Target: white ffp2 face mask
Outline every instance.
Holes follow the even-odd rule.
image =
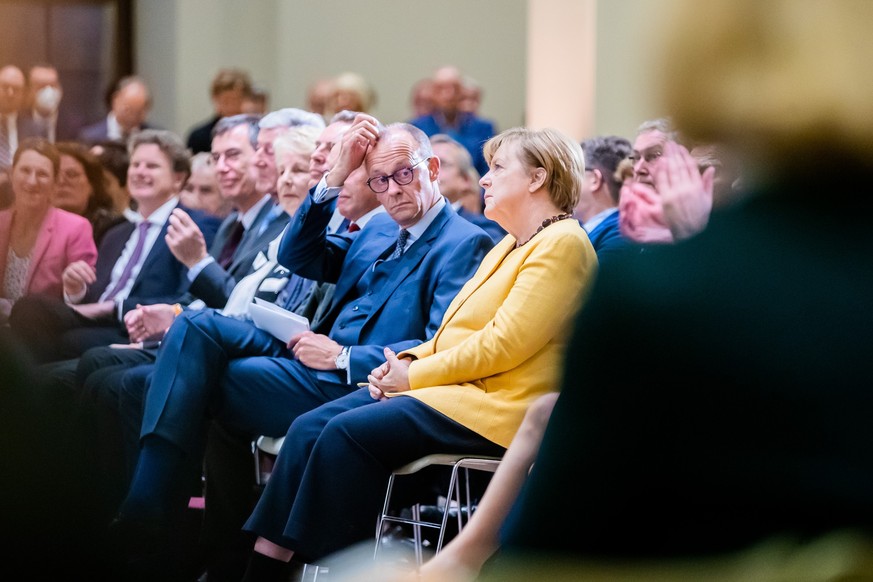
[[[45,86],[36,93],[35,98],[35,104],[37,109],[42,112],[49,114],[54,113],[57,109],[61,100],[62,94],[61,90],[51,86]]]

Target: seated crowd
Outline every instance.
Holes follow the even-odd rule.
[[[0,142],[0,174],[9,199],[0,213],[0,331],[2,463],[22,473],[2,476],[5,541],[32,568],[52,570],[40,557],[63,558],[62,572],[119,580],[291,580],[306,565],[326,567],[329,579],[458,581],[519,579],[633,579],[655,560],[664,569],[690,558],[708,574],[727,562],[740,572],[770,539],[803,556],[806,542],[836,533],[850,537],[855,556],[829,562],[849,577],[873,556],[867,500],[873,472],[865,447],[871,373],[864,357],[872,339],[869,214],[867,136],[854,130],[861,116],[816,101],[800,106],[786,88],[764,86],[766,106],[714,107],[729,93],[713,70],[697,81],[701,63],[736,65],[716,41],[720,23],[675,23],[693,30],[699,54],[678,43],[668,68],[679,90],[666,91],[665,117],[640,121],[635,136],[598,135],[577,142],[556,129],[496,128],[477,113],[476,85],[455,67],[442,67],[416,89],[416,114],[407,122],[386,122],[370,114],[377,95],[359,75],[344,72],[308,105],[255,113],[245,105],[255,91],[245,70],[221,70],[210,87],[215,112],[185,138],[146,122],[152,97],[143,79],[129,76],[114,87],[108,117],[73,134],[58,122],[59,82],[52,66],[2,68],[0,80],[22,86],[16,149]],[[469,523],[421,567],[373,560],[374,532],[392,471],[433,453],[502,458]],[[824,68],[828,49],[785,22],[781,32],[798,56]],[[257,483],[253,444],[261,436],[283,443],[265,485]],[[816,23],[869,47],[866,31],[838,8]],[[845,179],[838,201],[820,189],[818,163],[833,165]],[[776,17],[759,4],[742,2],[751,26]],[[307,323],[292,333],[274,323],[291,314]],[[802,107],[796,127],[771,120]],[[751,78],[776,72],[763,65]]]

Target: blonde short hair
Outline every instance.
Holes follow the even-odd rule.
[[[531,169],[542,168],[547,171],[544,186],[548,192],[553,203],[564,212],[572,213],[578,202],[585,170],[584,156],[580,144],[555,129],[545,129],[539,130],[517,127],[503,132],[487,141],[483,149],[484,157],[489,164],[494,154],[502,145],[512,143],[518,146],[520,160]]]

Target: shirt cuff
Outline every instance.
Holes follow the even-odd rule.
[[[87,287],[84,287],[81,292],[73,295],[69,295],[64,291],[64,299],[65,303],[70,304],[79,304],[84,297],[87,291]]]
[[[203,259],[190,268],[187,274],[188,282],[193,282],[206,266],[216,261],[213,256],[209,255]]]
[[[346,384],[352,384],[351,372],[352,364],[351,366],[352,351],[353,347],[349,346],[348,351],[348,365],[346,368]]]
[[[312,196],[314,202],[320,204],[331,200],[337,197],[342,189],[342,187],[328,187],[326,181],[327,172],[315,187]]]

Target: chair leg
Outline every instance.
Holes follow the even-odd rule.
[[[451,501],[452,501],[453,495],[458,495],[456,490],[458,479],[458,473],[459,469],[457,464],[455,464],[452,469],[448,490],[446,497],[446,506],[443,515],[438,540],[435,553],[438,553],[442,548],[445,536]]]
[[[466,503],[466,519],[465,523],[469,522],[472,514],[471,485],[470,487],[470,472],[469,468],[465,467],[465,481]],[[461,521],[459,518],[459,533],[461,528]],[[460,512],[460,506],[459,508],[459,514]]]
[[[412,519],[416,522],[413,526],[413,532],[415,556],[417,566],[421,568],[423,561],[423,551],[421,529],[421,525],[417,522],[421,522],[420,513],[421,504],[417,503],[412,506]]]
[[[383,517],[387,515],[395,477],[393,473],[389,478],[387,488],[385,500],[384,500],[382,512],[377,523],[376,534],[376,543],[374,551],[374,559],[376,559],[380,550],[383,533],[383,526],[384,524]]]

